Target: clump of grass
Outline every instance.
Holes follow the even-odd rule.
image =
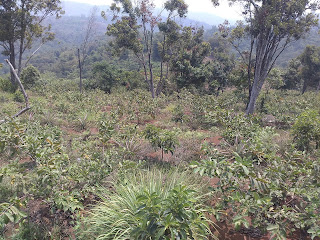
[[[91,209],[87,215],[81,219],[81,223],[78,226],[79,239],[207,239],[210,234],[209,221],[206,217],[206,208],[204,204],[207,197],[207,185],[200,179],[189,172],[181,172],[177,171],[164,173],[158,170],[138,170],[127,176],[114,186],[115,192],[107,192],[101,203]]]

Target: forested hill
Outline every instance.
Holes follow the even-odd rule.
[[[218,25],[224,22],[226,20],[225,19],[215,15],[207,13],[199,12],[193,12],[192,9],[189,9],[188,15],[186,19],[184,19],[181,23],[182,25],[189,26],[189,25],[202,26],[206,29],[210,29],[212,25]],[[90,4],[74,2],[70,1],[64,1],[62,4],[63,8],[65,11],[65,16],[74,16],[89,17],[90,13],[90,8],[91,10],[94,6]],[[109,10],[109,6],[105,5],[101,6],[97,6],[98,10],[103,11]],[[156,12],[160,12],[162,10],[160,9],[156,9]],[[110,22],[111,18],[111,16],[107,19],[110,20],[107,22]]]
[[[319,28],[313,28],[305,37],[291,44],[290,45],[283,53],[279,58],[277,63],[282,67],[286,67],[288,63],[291,59],[295,58],[301,54],[308,45],[311,45],[320,46],[320,41]]]
[[[30,63],[37,67],[42,72],[53,72],[60,77],[66,77],[76,71],[77,65],[77,50],[83,43],[90,14],[95,6],[88,4],[65,1],[62,6],[66,13],[60,19],[50,18],[46,20],[46,24],[50,24],[55,35],[55,39],[42,46],[39,51],[35,54]],[[96,12],[96,18],[93,36],[89,51],[90,56],[87,60],[90,66],[96,62],[105,60],[109,61],[110,55],[106,50],[107,48],[108,36],[105,34],[107,27],[111,22],[111,13],[109,13],[110,17],[106,20],[100,16],[102,10],[108,10],[108,6],[98,6]],[[213,15],[193,12],[190,10],[188,16],[189,18],[183,19],[183,22],[179,22],[181,25],[188,26],[204,27],[205,31],[204,36],[204,41],[209,41],[218,29],[218,25],[225,20]],[[301,54],[307,45],[320,45],[320,37],[318,33],[318,29],[313,29],[307,37],[296,42],[289,47],[278,59],[277,64],[282,67],[286,67],[289,61]],[[23,56],[27,59],[33,51],[39,47],[40,43],[33,45],[32,49]],[[9,67],[5,65],[0,71],[7,73]],[[0,54],[0,63],[7,57]],[[207,22],[202,22],[189,19],[192,18]],[[209,25],[208,23],[214,24]]]
[[[106,43],[109,39],[106,35],[107,26],[111,23],[111,13],[107,13],[107,19],[102,18],[100,14],[102,10],[106,12],[109,8],[108,6],[95,6],[90,4],[65,1],[62,4],[65,13],[61,18],[57,19],[53,17],[46,20],[46,25],[51,25],[51,31],[55,33],[55,39],[42,46],[39,51],[35,54],[30,63],[36,66],[41,71],[51,71],[65,78],[76,65],[76,60],[75,56],[78,47],[79,48],[85,37],[87,25],[92,11],[96,7],[94,30],[91,46],[91,53],[96,55],[90,60],[97,61],[105,60],[105,55]],[[178,23],[184,26],[204,27],[204,29],[209,30],[212,26],[206,23],[186,18]],[[218,24],[224,21],[222,18],[212,15],[210,22],[216,23]],[[31,53],[41,45],[38,43],[28,52],[24,55],[24,59],[33,54]],[[207,20],[210,16],[199,13],[191,13],[196,19],[201,19],[202,14]],[[0,71],[5,73],[9,70],[7,66],[4,66]],[[0,54],[0,62],[3,62],[6,57]]]

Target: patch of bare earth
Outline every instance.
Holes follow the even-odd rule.
[[[35,199],[28,202],[27,207],[28,216],[30,221],[49,232],[50,233],[53,231],[54,227],[59,226],[61,232],[60,233],[63,239],[75,239],[74,230],[73,231],[74,224],[70,214],[66,213],[61,210],[56,210],[53,214],[51,211],[51,206],[44,201],[40,199]]]

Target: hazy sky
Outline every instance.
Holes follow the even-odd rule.
[[[189,6],[189,11],[196,12],[202,12],[211,13],[215,15],[219,16],[225,19],[239,19],[240,17],[240,11],[237,7],[232,7],[232,8],[228,6],[228,1],[226,0],[222,0],[220,6],[215,8],[212,4],[210,0],[185,0],[185,1]],[[69,1],[87,3],[95,5],[110,5],[112,1],[113,0],[66,0]],[[161,7],[165,1],[163,0],[154,0],[155,4],[156,2],[157,7]]]

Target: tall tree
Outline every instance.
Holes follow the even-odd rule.
[[[272,69],[277,59],[290,43],[299,39],[314,26],[316,26],[318,21],[316,14],[313,12],[319,8],[318,2],[310,0],[228,0],[232,3],[241,3],[243,16],[246,23],[240,22],[238,25],[231,33],[231,40],[234,44],[234,46],[239,47],[236,43],[240,38],[248,40],[249,38],[250,46],[246,52],[238,51],[247,65],[248,71],[249,99],[246,111],[246,114],[253,114],[256,102],[265,80]],[[254,74],[250,74],[250,68],[254,68]]]
[[[179,31],[181,30],[181,26],[176,23],[175,18],[177,17],[182,18],[186,16],[188,10],[188,6],[184,1],[174,0],[170,0],[165,3],[164,8],[168,13],[166,20],[158,24],[159,29],[162,36],[162,41],[158,42],[158,46],[160,54],[160,80],[157,87],[156,92],[157,97],[161,92],[165,83],[168,78],[169,72],[169,64],[172,60],[175,55],[174,49],[179,43]]]
[[[139,0],[134,6],[131,0],[114,0],[114,2],[110,8],[113,12],[113,19],[114,23],[109,25],[108,28],[107,34],[114,37],[114,39],[111,43],[111,45],[115,51],[118,54],[124,50],[130,50],[142,66],[144,72],[145,80],[149,86],[149,89],[153,98],[155,97],[155,93],[152,58],[154,46],[154,34],[158,27],[158,25],[161,21],[161,13],[157,14],[154,13],[155,6],[151,0]],[[173,12],[177,12],[180,17],[184,16],[187,10],[187,5],[181,0],[170,0],[165,3],[165,8],[168,12],[168,17],[173,16]],[[105,15],[104,11],[101,15]]]
[[[186,87],[191,85],[199,87],[207,80],[211,73],[210,66],[210,62],[205,62],[204,59],[211,53],[211,48],[209,43],[203,41],[203,35],[204,31],[203,28],[198,29],[191,27],[184,27],[181,32],[179,32],[176,44],[175,45],[174,54],[170,61],[171,70],[174,74],[175,80],[176,78],[178,88]]]
[[[299,59],[298,58],[294,58],[296,59],[292,59],[289,63],[288,66],[284,75],[284,84],[283,88],[286,89],[300,89],[301,85],[301,63]]]
[[[320,47],[312,46],[307,46],[303,53],[297,58],[300,59],[302,67],[301,70],[301,77],[303,80],[302,94],[306,91],[308,86],[312,86],[316,87],[319,92],[320,88]]]
[[[59,17],[63,12],[60,6],[61,0],[0,0],[0,44],[4,49],[3,54],[8,56],[13,67],[18,70],[18,75],[19,77],[22,69],[22,58],[25,51],[31,48],[34,40],[38,38],[43,42],[53,39],[54,35],[50,31],[50,26],[44,26],[43,23],[46,18],[53,15]],[[13,84],[15,81],[15,76],[11,71],[11,80]],[[16,57],[19,60],[17,65]]]
[[[229,84],[230,80],[231,72],[233,71],[235,64],[235,56],[231,52],[231,47],[229,42],[217,33],[216,32],[209,40],[212,50],[210,57],[213,60],[210,66],[212,70],[212,75],[209,80],[209,85],[210,91],[215,91],[218,96],[219,91],[223,91],[225,87]]]

